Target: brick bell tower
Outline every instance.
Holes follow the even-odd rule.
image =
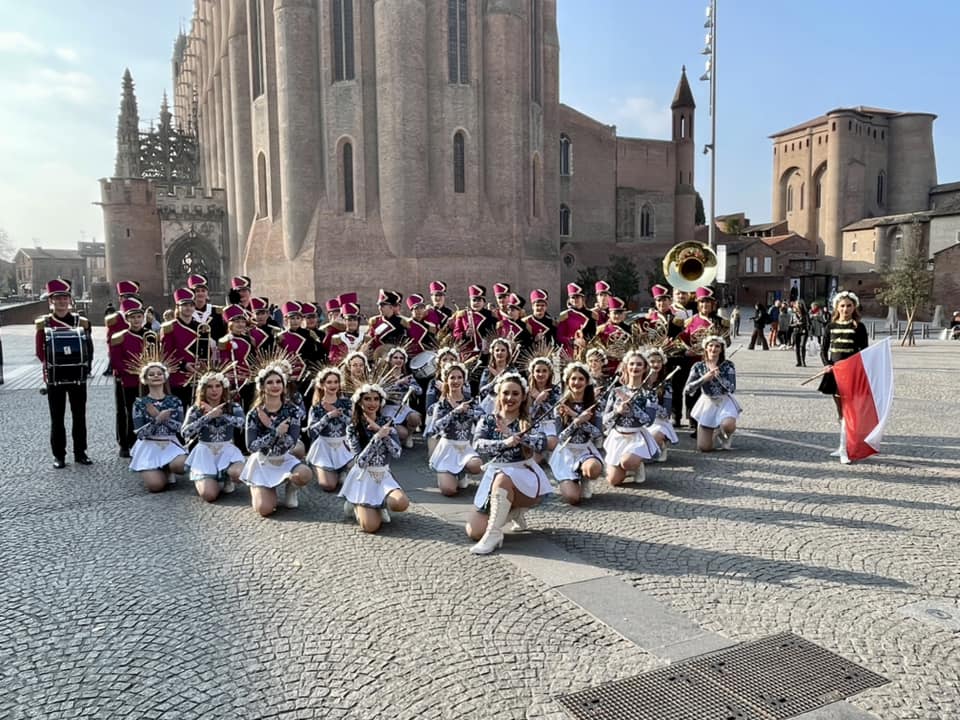
[[[687,78],[684,65],[671,106],[672,114],[672,138],[676,154],[676,174],[674,221],[674,233],[675,243],[694,240],[696,205],[696,192],[694,184],[695,147],[694,138],[695,102]]]
[[[161,251],[161,230],[157,207],[156,190],[152,181],[143,178],[141,172],[141,150],[138,109],[131,72],[127,69],[124,73],[122,83],[122,96],[117,131],[117,152],[113,177],[100,179],[101,197],[99,204],[103,210],[107,281],[113,286],[118,280],[135,280],[141,282],[141,293],[144,300],[156,304],[163,297],[163,269]]]

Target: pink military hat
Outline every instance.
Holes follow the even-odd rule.
[[[144,310],[142,303],[135,298],[125,298],[120,301],[119,308],[120,312],[126,315],[138,312],[143,312]]]
[[[445,294],[447,291],[447,285],[442,281],[432,281],[429,285],[429,290],[430,294]]]
[[[406,301],[408,308],[412,310],[414,308],[425,303],[424,297],[419,294],[411,294]]]
[[[530,293],[530,303],[543,302],[547,302],[549,298],[549,294],[546,290],[537,288]]]
[[[187,287],[192,290],[201,287],[208,288],[208,281],[203,275],[197,274],[192,274],[187,279]]]
[[[338,297],[341,307],[347,303],[351,303],[355,305],[359,305],[358,294],[355,292],[348,292],[340,294]]]
[[[250,289],[252,285],[251,279],[247,276],[236,276],[231,279],[231,289],[237,290],[242,289]]]
[[[567,283],[567,295],[570,296],[584,295],[583,288],[576,283]]]
[[[46,294],[50,297],[58,295],[72,295],[72,288],[71,284],[68,280],[60,279],[50,280],[46,285]]]
[[[300,303],[293,301],[286,301],[281,305],[281,310],[283,317],[287,317],[291,315],[302,315],[302,307]]]
[[[493,285],[493,292],[495,297],[498,297],[510,294],[510,284],[498,282]]]
[[[611,289],[609,284],[603,280],[599,280],[595,282],[595,293],[598,294],[605,293],[609,294]]]
[[[177,288],[173,294],[173,298],[176,305],[187,303],[194,303],[195,300],[194,292],[187,288]]]
[[[224,321],[228,323],[239,318],[246,319],[246,315],[244,309],[238,305],[229,305],[224,308],[222,314]]]
[[[607,305],[608,309],[613,310],[620,310],[625,309],[626,305],[623,299],[613,296],[608,298]]]
[[[301,304],[301,311],[304,316],[312,316],[317,315],[317,307],[314,303],[305,302]]]
[[[671,295],[670,289],[662,285],[657,284],[651,288],[651,292],[654,299],[657,299],[661,297],[670,297]]]
[[[269,303],[267,298],[259,297],[253,297],[250,301],[250,309],[252,312],[267,311],[269,308]]]
[[[140,283],[135,281],[127,280],[123,280],[116,283],[116,290],[119,296],[132,295],[137,295],[140,291]]]
[[[484,297],[486,293],[486,288],[481,285],[476,284],[468,286],[468,295],[471,299],[477,297]]]
[[[339,298],[332,298],[327,300],[325,304],[325,309],[328,313],[331,312],[335,312],[341,310],[341,302]]]
[[[710,288],[705,287],[701,287],[696,290],[696,298],[697,302],[708,300],[713,301],[715,300],[713,292]]]
[[[353,303],[346,303],[341,306],[341,314],[345,317],[354,317],[359,316],[360,310],[357,304]]]

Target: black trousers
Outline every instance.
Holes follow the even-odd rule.
[[[802,366],[806,366],[806,346],[808,338],[808,333],[797,330],[799,331],[794,331],[793,338],[797,365]]]
[[[684,356],[669,359],[666,369],[671,372],[674,367],[680,368],[671,380],[672,392],[672,414],[676,424],[681,424],[684,416],[684,403],[685,395],[683,391],[693,364],[697,360]],[[698,397],[699,393],[694,396],[686,399],[687,417]]]
[[[67,400],[69,399],[72,421],[72,429],[73,451],[75,456],[86,454],[87,444],[86,411],[87,387],[85,383],[71,383],[58,385],[47,385],[47,398],[51,421],[51,432],[50,437],[51,447],[54,457],[62,459],[66,457],[66,440],[65,417]]]
[[[120,449],[129,451],[136,441],[132,413],[134,403],[139,394],[139,386],[125,388],[119,380],[115,380],[115,405],[116,439]]]
[[[753,350],[758,341],[761,343],[764,350],[769,350],[767,339],[762,328],[757,329],[755,328],[751,336],[748,348],[749,350]]]

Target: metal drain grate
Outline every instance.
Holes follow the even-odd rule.
[[[578,720],[775,720],[793,717],[850,696],[865,689],[886,684],[889,680],[791,633],[783,633],[728,649],[700,656],[630,678],[559,697],[559,701],[570,715]]]

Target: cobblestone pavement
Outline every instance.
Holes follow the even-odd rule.
[[[105,387],[91,389],[88,415],[95,466],[49,469],[46,404],[27,379],[29,329],[3,328],[7,374],[19,379],[0,388],[0,423],[4,436],[0,546],[0,717],[285,718],[563,718],[554,696],[641,672],[663,663],[501,555],[471,558],[462,531],[416,504],[376,536],[365,536],[342,518],[340,503],[315,487],[303,494],[300,508],[262,521],[251,512],[244,489],[214,505],[204,504],[184,482],[161,496],[147,496],[113,448],[112,393]],[[890,677],[890,685],[854,696],[852,703],[883,718],[952,718],[960,716],[960,643],[947,615],[959,619],[960,409],[949,389],[960,367],[960,345],[930,342],[908,351],[895,350],[897,397],[882,456],[845,467],[825,455],[837,442],[831,401],[798,382],[816,369],[794,368],[791,353],[742,351],[736,356],[744,414],[733,452],[698,457],[686,435],[667,464],[650,466],[645,485],[601,490],[580,509],[551,501],[529,514],[531,526],[585,565],[610,571],[709,630],[740,641],[789,629]],[[432,485],[421,448],[397,466],[401,482],[412,489]],[[928,600],[939,603],[939,617],[901,609]]]

